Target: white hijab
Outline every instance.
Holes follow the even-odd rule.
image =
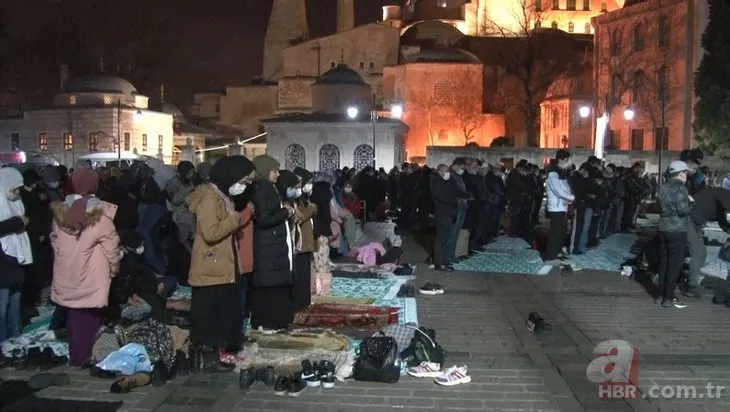
[[[9,191],[23,186],[23,178],[19,171],[10,167],[0,168],[0,221],[4,221],[16,216],[23,216],[25,212],[22,201],[19,197],[11,200]],[[4,253],[9,256],[15,257],[21,265],[26,265],[34,263],[29,238],[27,232],[23,231],[22,233],[16,233],[7,235],[0,238],[0,242]]]

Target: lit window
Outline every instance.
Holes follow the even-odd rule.
[[[94,152],[98,150],[98,133],[96,132],[90,132],[88,138],[88,146],[89,152]]]
[[[142,151],[147,151],[148,145],[148,138],[147,134],[142,134]]]
[[[123,135],[123,145],[124,151],[130,151],[131,149],[131,136],[129,132],[125,132]]]
[[[71,95],[70,97],[69,95],[69,104],[71,105],[75,105],[76,103],[76,97],[75,95]]]
[[[38,136],[38,147],[40,151],[47,151],[48,149],[48,137],[47,133],[40,133]]]
[[[574,24],[573,22],[569,22],[568,25],[568,31],[569,33],[573,33],[574,31]]]
[[[590,11],[591,9],[591,0],[583,0],[583,10],[586,11]]]
[[[552,5],[552,10],[559,10],[560,8],[560,1],[558,0],[553,0]]]
[[[442,0],[438,2],[440,3],[439,4],[441,8],[446,8],[447,6],[447,2]]]
[[[374,62],[370,61],[372,62],[369,62],[369,67],[370,69],[374,69],[375,67],[375,66]]]
[[[11,147],[13,151],[18,151],[20,148],[20,134],[18,133],[12,133],[11,136]]]
[[[567,0],[566,5],[566,10],[572,10],[570,11],[576,10],[576,5],[577,1],[575,0]]]
[[[63,140],[64,150],[67,151],[72,151],[73,149],[73,137],[71,133],[64,133],[63,136]]]

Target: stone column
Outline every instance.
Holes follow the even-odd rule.
[[[242,145],[236,144],[232,144],[228,146],[228,156],[241,155],[242,155],[243,150]]]

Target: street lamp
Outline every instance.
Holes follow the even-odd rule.
[[[349,107],[347,110],[347,116],[351,119],[355,119],[357,116],[359,111],[358,110],[356,107]]]
[[[588,118],[590,114],[591,110],[590,106],[584,105],[579,108],[579,114],[581,118]]]
[[[403,114],[403,106],[399,104],[398,104],[391,106],[391,117],[397,119],[401,119],[401,118]]]
[[[634,119],[635,116],[635,112],[629,105],[624,111],[623,113],[624,117],[627,121],[630,121]]]

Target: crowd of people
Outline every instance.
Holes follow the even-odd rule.
[[[357,220],[382,220],[395,210],[399,226],[406,231],[435,225],[433,263],[436,271],[453,272],[459,235],[467,231],[470,254],[498,238],[502,227],[508,236],[530,239],[544,209],[550,224],[543,260],[556,265],[568,253],[579,254],[597,246],[604,237],[634,229],[641,200],[652,195],[652,184],[641,162],[628,167],[605,164],[594,156],[576,168],[568,151],[560,149],[545,169],[523,160],[513,166],[492,166],[478,159],[464,158],[432,168],[407,163],[388,172],[371,167],[315,173],[304,169],[282,170],[278,160],[266,155],[256,157],[228,156],[213,164],[181,162],[174,168],[154,159],[133,163],[130,168],[93,168],[81,162],[73,170],[52,166],[21,171],[9,166],[0,170],[0,341],[20,335],[25,314],[41,303],[41,290],[50,286],[50,298],[68,333],[70,364],[83,366],[92,360],[92,348],[100,326],[119,321],[122,306],[139,300],[148,304],[155,319],[170,323],[170,297],[178,285],[191,285],[190,343],[209,371],[226,371],[234,367],[221,361],[221,353],[236,353],[243,343],[247,319],[253,328],[278,329],[288,327],[296,311],[311,305],[312,296],[329,294],[331,256],[346,252],[355,235]],[[701,256],[696,236],[702,225],[727,208],[691,207],[704,182],[694,177],[701,160],[701,152],[687,151],[682,160],[671,163],[664,184],[655,192],[660,210],[662,305],[685,306],[674,294],[680,258],[689,243],[693,256]],[[718,197],[707,191],[708,206]],[[698,209],[707,216],[689,219]],[[694,265],[696,279],[702,262]]]

